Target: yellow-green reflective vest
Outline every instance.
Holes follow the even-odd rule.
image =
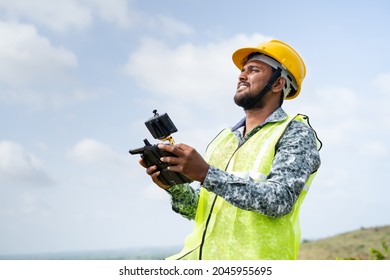
[[[289,214],[278,218],[274,218],[250,211],[239,209],[213,193],[201,187],[193,232],[186,238],[184,249],[179,253],[167,259],[222,259],[226,260],[231,259],[296,259],[298,254],[300,238],[299,210],[302,202],[315,175],[314,172],[308,179],[303,189]],[[242,146],[238,148],[238,139],[230,129],[223,130],[212,142],[207,148],[206,159],[209,164],[226,171],[243,177],[249,176],[260,182],[265,180],[270,171],[275,151],[275,146],[290,122],[294,119],[308,124],[306,116],[299,115],[295,117],[289,116],[281,121],[267,124],[245,142]]]

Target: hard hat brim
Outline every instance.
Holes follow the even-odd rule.
[[[273,55],[261,49],[253,47],[248,47],[246,48],[241,48],[235,51],[232,56],[232,59],[235,65],[241,70],[244,65],[244,62],[247,57],[252,53],[258,52],[264,54],[265,54],[271,57],[277,61],[277,58],[273,57]]]

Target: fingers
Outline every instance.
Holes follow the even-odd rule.
[[[165,144],[159,144],[158,147],[160,149],[174,154],[179,157],[184,156],[186,151],[186,150],[190,147],[184,144],[169,145]]]
[[[150,176],[153,182],[161,188],[163,189],[167,189],[171,186],[163,184],[159,179],[158,176],[160,175],[160,171],[158,171],[158,169],[156,165],[155,165],[148,167],[143,159],[141,158],[139,161],[140,164],[146,169],[146,173]]]
[[[167,145],[159,145],[159,149],[175,154],[176,156],[166,156],[159,159],[166,164],[170,165],[166,168],[170,171],[177,172],[181,173],[185,175],[189,178],[196,181],[203,182],[210,166],[207,163],[202,157],[195,149],[190,146],[183,144],[178,144],[173,146]]]
[[[155,184],[160,185],[161,182],[160,181],[158,178],[159,174],[160,176],[160,171],[155,171],[157,172],[148,173],[151,177],[154,183],[157,183]]]
[[[167,152],[169,152],[175,155],[176,156],[167,156],[163,157],[160,159],[161,161],[169,164],[171,166],[167,168],[173,171],[180,172],[180,169],[177,169],[172,166],[181,165],[185,159],[186,159],[193,149],[193,148],[187,145],[183,144],[169,145],[160,144],[159,143],[158,148]]]
[[[141,158],[139,161],[140,165],[144,167],[145,168],[147,168],[147,166],[144,160]]]
[[[156,173],[157,169],[157,166],[155,165],[151,166],[146,168],[146,173],[151,176],[155,173]]]
[[[163,189],[167,189],[171,186],[167,185],[166,185],[158,178],[161,172],[159,171],[158,170],[156,165],[152,166],[151,166],[147,168],[146,167],[146,172],[151,178],[153,182],[161,188]]]
[[[143,159],[140,159],[139,162],[141,165],[142,166],[146,169],[146,173],[153,178],[157,178],[158,175],[160,175],[160,171],[157,171],[157,169],[158,169],[156,165],[150,166],[148,167]],[[155,181],[154,179],[153,181]]]
[[[139,163],[146,169],[146,173],[151,176],[153,177],[157,177],[158,176],[160,172],[158,171],[157,170],[157,166],[155,165],[148,167],[142,158],[141,160],[140,158]],[[156,175],[154,174],[159,173]]]

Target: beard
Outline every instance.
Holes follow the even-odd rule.
[[[249,94],[239,95],[236,94],[234,97],[234,101],[238,106],[242,107],[245,111],[248,110],[258,108],[263,108],[265,104],[264,103],[263,97],[264,97],[266,93],[262,93],[264,92],[262,91],[257,94],[253,96]]]

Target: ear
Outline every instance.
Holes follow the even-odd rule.
[[[272,91],[274,92],[278,92],[282,91],[284,87],[286,82],[285,78],[281,77],[279,77],[274,83],[272,87]]]

